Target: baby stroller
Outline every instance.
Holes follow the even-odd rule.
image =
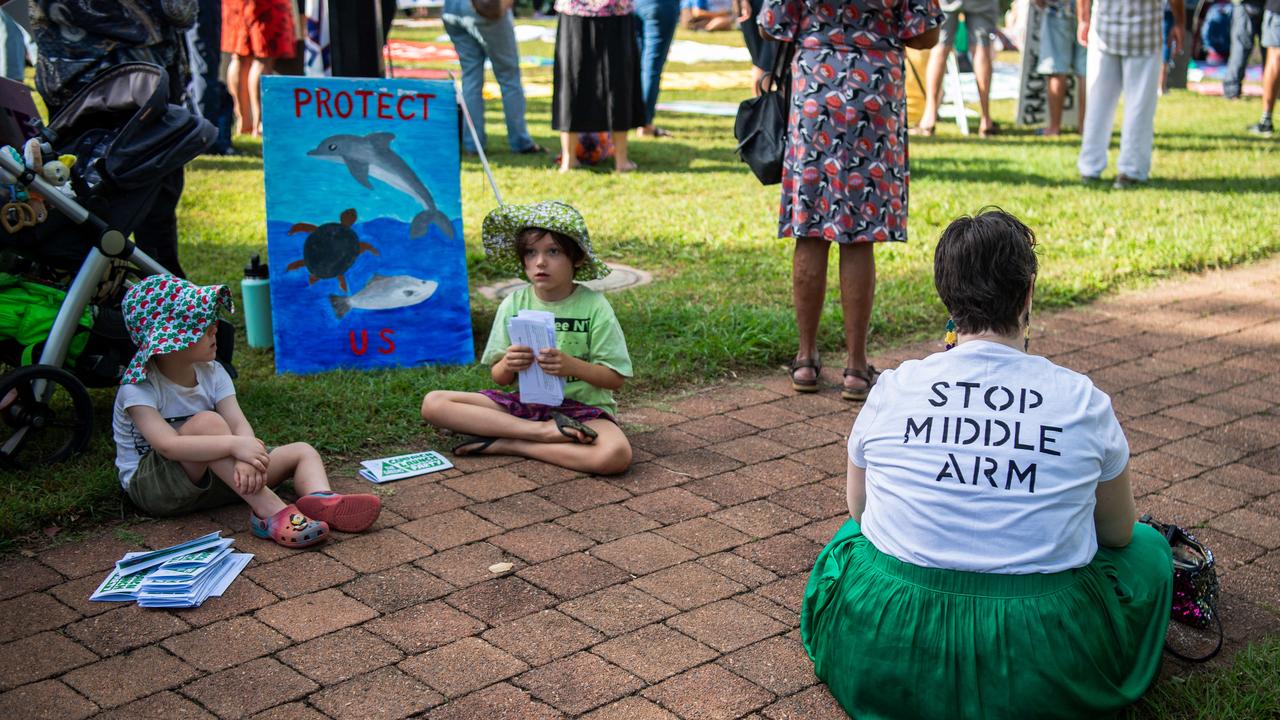
[[[0,468],[57,462],[83,449],[91,437],[94,415],[87,388],[116,386],[135,350],[124,325],[119,303],[131,280],[166,271],[128,238],[153,204],[163,177],[192,160],[215,140],[216,128],[185,108],[168,104],[168,78],[163,68],[147,63],[125,63],[104,72],[80,92],[43,128],[36,117],[28,121],[16,140],[35,136],[54,157],[68,152],[77,158],[70,172],[74,199],[49,183],[8,146],[0,148],[0,196],[7,195],[0,216],[0,316],[0,363],[15,368],[0,377]],[[13,215],[29,192],[52,208],[43,222],[16,228]],[[29,110],[6,115],[12,132],[14,115],[35,114],[29,91],[22,87]],[[8,85],[3,97],[12,98],[13,87]],[[4,141],[15,142],[11,131]]]

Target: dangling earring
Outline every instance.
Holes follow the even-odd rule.
[[[1025,321],[1026,325],[1024,333],[1024,353],[1028,352],[1031,333],[1031,313],[1032,303],[1029,298],[1027,309],[1025,315]]]
[[[953,319],[949,318],[945,327],[946,332],[944,337],[945,347],[946,351],[952,349],[957,346],[957,328]]]

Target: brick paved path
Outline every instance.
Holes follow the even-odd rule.
[[[795,396],[779,373],[625,412],[637,449],[634,469],[618,478],[585,477],[528,461],[463,458],[450,473],[395,483],[375,531],[336,538],[319,551],[290,552],[248,536],[243,507],[193,519],[145,523],[134,528],[152,548],[223,527],[258,557],[224,596],[192,611],[163,612],[85,601],[113,561],[132,548],[112,535],[0,562],[0,717],[70,720],[103,711],[113,717],[397,718],[420,714],[432,719],[636,718],[835,718],[843,715],[813,674],[798,640],[798,607],[811,561],[844,518],[844,441],[857,408],[829,388],[819,395]],[[1112,397],[1130,438],[1139,508],[1161,518],[1193,526],[1219,557],[1229,654],[1246,641],[1280,633],[1280,365],[1280,259],[1118,297],[1038,321],[1034,349],[1093,377]],[[878,357],[881,367],[937,348],[927,343]],[[361,480],[336,479],[339,489],[367,488]],[[515,567],[498,575],[487,568],[500,561]]]

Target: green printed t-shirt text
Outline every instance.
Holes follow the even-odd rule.
[[[577,283],[573,292],[562,301],[544,302],[538,299],[531,286],[521,288],[504,299],[498,308],[490,335],[481,359],[484,364],[491,365],[501,359],[510,345],[507,322],[524,309],[550,312],[555,316],[557,348],[587,362],[611,368],[624,377],[632,377],[633,371],[623,332],[609,303],[602,293]],[[565,397],[616,415],[617,411],[612,391],[596,387],[575,377],[566,377]]]

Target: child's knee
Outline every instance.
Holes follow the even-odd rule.
[[[274,448],[271,453],[273,466],[278,462],[296,470],[302,464],[319,463],[323,466],[323,461],[317,450],[306,442],[296,442]]]
[[[620,443],[612,444],[605,448],[601,460],[599,473],[607,475],[619,474],[626,471],[629,467],[632,459],[632,450],[629,444],[625,440]]]
[[[424,419],[430,421],[439,417],[441,412],[448,403],[448,396],[446,391],[431,391],[423,399],[421,407],[421,414]]]
[[[225,419],[215,411],[202,411],[193,415],[185,421],[179,431],[180,435],[230,435],[231,431]]]
[[[307,459],[320,459],[320,455],[316,449],[308,443],[304,442],[296,442],[277,447],[276,450],[282,453],[300,460]]]

